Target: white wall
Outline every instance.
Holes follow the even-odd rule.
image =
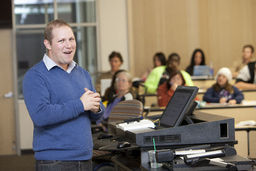
[[[116,51],[121,52],[124,62],[120,69],[124,69],[129,70],[128,47],[128,36],[127,17],[126,0],[97,0],[97,5],[98,11],[97,16],[99,25],[98,30],[99,28],[99,37],[98,41],[99,49],[99,58],[98,62],[100,62],[99,71],[106,71],[110,70],[110,66],[108,60],[109,55],[112,51]]]
[[[32,149],[33,135],[33,124],[26,107],[24,101],[25,100],[18,100],[19,112],[19,124],[20,144],[20,149],[23,150]]]

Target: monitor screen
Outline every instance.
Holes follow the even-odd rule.
[[[173,127],[178,126],[181,124],[185,117],[187,113],[190,109],[193,104],[198,91],[198,87],[192,86],[178,86],[172,97],[169,102],[160,118],[160,125],[164,127]]]

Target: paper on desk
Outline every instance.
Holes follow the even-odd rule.
[[[144,119],[139,122],[136,121],[132,123],[122,123],[117,125],[116,127],[121,129],[125,131],[127,131],[128,129],[128,131],[141,129],[144,128],[155,128],[155,126],[153,122],[147,119]]]
[[[256,100],[244,100],[240,103],[243,105],[256,105]]]
[[[256,125],[256,121],[252,120],[245,120],[247,121],[242,121],[237,124],[237,126],[248,126],[246,125],[255,126]]]

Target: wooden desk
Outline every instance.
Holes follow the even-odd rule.
[[[202,100],[205,92],[209,88],[215,83],[216,83],[215,79],[194,79],[193,82],[195,87],[196,85],[199,89],[197,96],[200,100]],[[151,93],[153,94],[146,94],[145,97],[145,106],[151,106],[153,104],[157,104],[157,94],[155,93]],[[244,99],[247,100],[256,100],[256,90],[240,90],[242,91],[244,95]],[[232,85],[236,84],[235,83],[235,79],[234,79],[229,83]],[[140,90],[140,94],[142,94],[144,93],[144,89],[141,88]]]
[[[244,95],[244,99],[247,100],[256,100],[256,90],[241,90]]]
[[[199,110],[205,113],[215,114],[218,115],[230,117],[235,118],[235,123],[237,124],[242,121],[247,120],[256,120],[256,114],[255,105],[251,104],[248,105],[238,104],[231,105],[227,104],[212,103],[208,104],[205,104],[207,105],[203,108],[198,108],[195,110]]]
[[[196,86],[200,89],[206,89],[210,87],[217,82],[216,81],[216,80],[212,78],[213,79],[192,79],[194,86]],[[231,79],[233,80],[229,83],[232,85],[236,84],[235,83],[235,79]]]
[[[238,131],[246,131],[247,133],[247,154],[248,152],[247,157],[250,158],[251,158],[250,153],[250,131],[256,131],[256,126],[237,126],[236,124],[235,130]],[[255,144],[254,142],[253,144]]]
[[[151,106],[153,103],[153,105],[158,103],[157,98],[157,94],[155,93],[151,94],[146,94],[145,97],[145,106]],[[241,90],[244,96],[244,99],[247,100],[255,100],[256,102],[256,90]],[[203,100],[204,93],[206,92],[206,89],[199,89],[197,96],[200,100]]]
[[[200,89],[206,89],[210,87],[215,83],[216,83],[215,79],[192,79],[194,86],[196,86]]]
[[[194,86],[196,86],[200,89],[198,93],[198,98],[202,100],[203,98],[203,96],[207,89],[211,87],[214,83],[216,83],[215,79],[196,79],[198,80],[193,80]],[[249,100],[256,100],[256,90],[240,90],[242,91],[244,95],[244,99]],[[231,79],[233,80],[229,83],[232,85],[236,84],[235,83],[235,79]]]
[[[247,100],[256,100],[256,90],[241,90],[244,96],[244,99]],[[204,93],[205,93],[207,89],[199,89],[197,96],[199,99],[203,100]]]

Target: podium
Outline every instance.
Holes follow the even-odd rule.
[[[111,134],[118,135],[123,139],[137,146],[140,151],[140,170],[152,170],[149,164],[148,151],[153,149],[153,139],[155,140],[156,150],[165,149],[174,149],[190,147],[193,148],[216,147],[220,146],[229,145],[233,147],[237,142],[235,139],[235,135],[234,118],[232,118],[216,115],[199,112],[195,112],[191,117],[191,120],[195,123],[168,128],[155,129],[149,128],[145,128],[129,131],[124,131],[116,127],[116,123],[117,124],[122,122],[110,122],[108,125],[108,132]],[[241,157],[237,155],[233,155],[235,156],[224,157],[224,160],[229,162],[234,163],[239,166],[242,170],[250,168],[251,164],[250,160]],[[177,164],[174,165],[174,170],[195,170],[206,169],[200,167],[196,169],[191,167],[187,165],[180,159]],[[116,163],[122,163],[120,158],[115,157],[113,161]],[[222,170],[224,168],[214,166],[210,169],[218,169]],[[160,170],[165,170],[167,169],[161,168],[157,168]]]

